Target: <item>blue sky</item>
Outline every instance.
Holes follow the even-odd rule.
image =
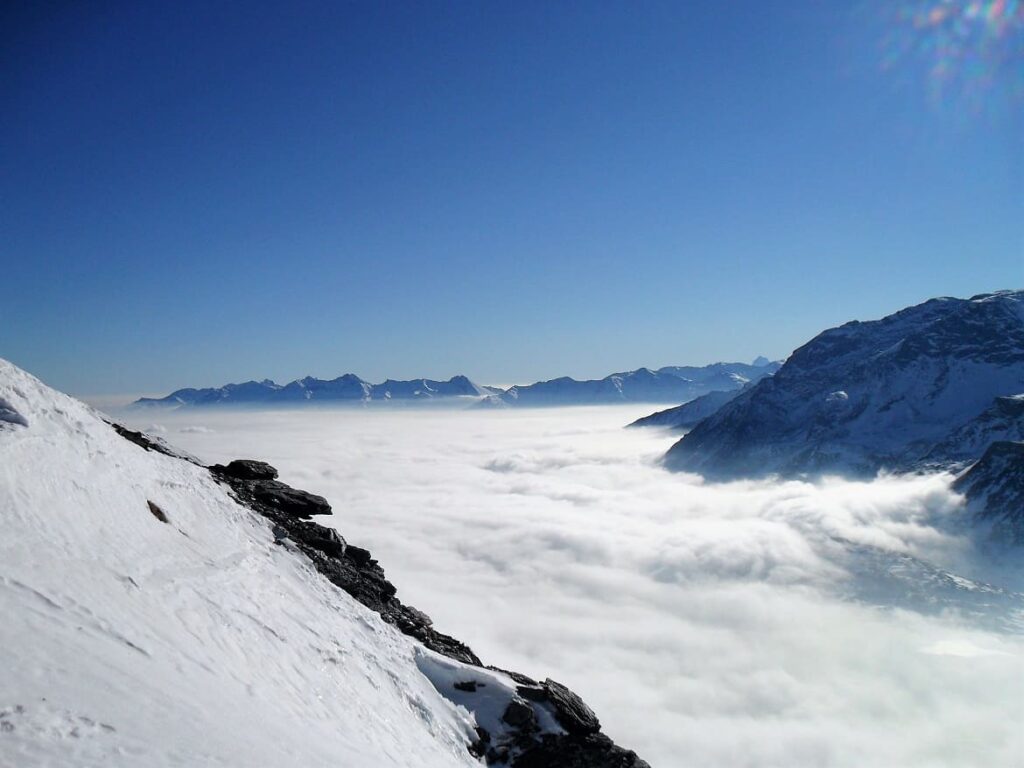
[[[0,308],[0,354],[73,393],[153,392],[253,378],[357,373],[367,378],[467,375],[487,383],[567,376],[588,377],[636,367],[784,355],[827,325],[879,316],[935,295],[966,295],[1024,284],[1024,129],[1019,24],[1004,26],[1001,39],[951,62],[938,89],[935,31],[881,10],[895,4],[782,1],[728,3],[249,3],[114,3],[0,11],[0,261],[5,289]]]

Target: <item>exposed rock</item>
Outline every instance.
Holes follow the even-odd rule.
[[[0,398],[0,426],[7,424],[28,427],[28,420],[21,414],[4,398]]]
[[[277,507],[290,516],[304,519],[317,515],[332,515],[331,507],[323,497],[305,491],[294,489],[281,482],[271,480],[269,481],[258,481],[254,484],[253,493],[261,502]]]
[[[1015,545],[1024,544],[1024,442],[1001,441],[991,444],[981,458],[954,482],[953,489],[965,495],[969,508],[974,511],[979,520],[991,524],[993,536],[996,540]]]
[[[162,509],[155,503],[147,500],[147,503],[149,510],[156,519],[163,523],[169,523],[169,519]]]
[[[110,426],[122,437],[147,451],[159,453],[171,457],[187,461],[198,466],[204,465],[195,457],[171,447],[160,438],[137,431],[131,430],[119,424],[107,421]]]
[[[349,545],[336,531],[300,518],[309,514],[330,514],[330,508],[325,499],[291,487],[280,481],[271,479],[245,479],[227,471],[236,461],[226,466],[214,465],[209,468],[214,477],[230,485],[239,500],[273,522],[275,540],[292,540],[326,578],[404,633],[417,639],[430,649],[454,659],[479,666],[480,661],[470,648],[457,640],[433,629],[430,617],[421,611],[403,604],[395,597],[396,589],[385,577],[383,570],[367,549]],[[277,471],[268,465],[264,465],[263,474]]]
[[[349,558],[353,560],[358,566],[365,566],[376,562],[372,557],[369,551],[360,547],[352,546],[348,548]]]
[[[347,546],[345,540],[333,529],[314,523],[297,520],[290,530],[278,525],[274,526],[275,536],[279,531],[285,536],[322,552],[330,556],[341,556],[346,550]]]
[[[517,757],[514,764],[518,768],[650,768],[649,764],[637,756],[635,752],[618,747],[603,733],[594,733],[589,735],[561,737],[546,734],[535,744]]]
[[[502,720],[506,723],[521,730],[528,731],[536,730],[537,726],[537,718],[533,707],[521,699],[512,698],[502,716]]]
[[[278,478],[278,472],[274,467],[265,462],[254,460],[232,460],[223,470],[224,474],[235,478],[251,480],[272,480]]]
[[[327,505],[327,501],[275,480],[276,470],[260,462],[233,462],[227,466],[215,465],[209,468],[214,477],[228,484],[241,502],[271,521],[275,540],[293,543],[322,575],[405,634],[415,638],[432,651],[466,664],[482,667],[481,661],[467,645],[434,629],[429,615],[398,600],[395,586],[385,578],[384,571],[368,550],[347,544],[335,530],[299,518],[294,512],[307,509],[300,504],[311,504],[315,510]],[[501,717],[509,729],[498,744],[487,730],[478,727],[476,740],[466,745],[469,752],[492,765],[532,768],[649,768],[647,764],[600,733],[598,719],[582,700],[565,686],[549,679],[539,683],[524,675],[501,670],[518,684],[517,696],[510,701]],[[566,733],[542,733],[537,711],[531,701],[546,706]],[[485,686],[475,681],[454,682],[457,691],[473,694]]]
[[[208,469],[218,478],[229,483],[241,499],[277,509],[283,514],[293,518],[307,519],[316,515],[332,515],[332,510],[327,500],[320,496],[290,486],[273,478],[277,475],[277,470],[265,463],[246,460],[232,462],[228,465],[213,465]]]
[[[325,535],[312,538],[308,541],[309,545],[323,552],[327,555],[336,557],[344,554],[346,549],[346,543],[344,539],[332,529],[325,529]]]
[[[479,726],[475,728],[477,739],[470,743],[468,748],[470,753],[477,758],[483,758],[487,754],[491,740],[491,735],[487,730]]]
[[[550,679],[546,679],[543,683],[543,687],[548,696],[548,700],[554,705],[556,717],[560,725],[572,734],[587,734],[596,733],[600,728],[600,724],[595,714],[582,700],[579,696],[563,685]]]

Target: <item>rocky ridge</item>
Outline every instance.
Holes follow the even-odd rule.
[[[458,375],[446,381],[423,379],[401,381],[389,379],[379,384],[373,384],[354,374],[349,373],[329,380],[309,376],[281,385],[269,379],[227,384],[220,387],[179,389],[162,398],[139,398],[133,405],[140,407],[172,407],[243,405],[280,405],[334,402],[363,403],[377,401],[428,401],[447,398],[468,397],[478,398],[500,390],[476,384],[466,376]]]
[[[464,664],[506,675],[516,682],[515,693],[501,714],[501,728],[493,732],[478,726],[476,742],[466,745],[472,754],[492,765],[505,765],[517,768],[650,768],[632,751],[621,748],[601,732],[598,717],[575,693],[554,680],[537,681],[521,674],[486,666],[467,645],[433,628],[430,616],[396,598],[397,590],[369,551],[350,544],[334,530],[308,520],[313,516],[334,514],[325,498],[291,487],[277,479],[277,469],[257,460],[235,460],[226,465],[215,464],[207,468],[215,479],[231,488],[238,501],[267,519],[278,544],[305,555],[320,574],[401,631],[434,652]],[[118,433],[141,448],[199,464],[197,460],[179,453],[159,439],[112,424]],[[441,692],[474,712],[474,697],[483,695],[483,683],[468,679],[455,681],[448,692],[434,680]],[[556,728],[543,728],[541,720],[553,718]]]

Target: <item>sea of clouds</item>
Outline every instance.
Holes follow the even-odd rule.
[[[963,580],[1021,589],[1019,556],[980,549],[965,533],[960,499],[948,490],[949,477],[881,478],[871,482],[741,482],[710,486],[697,477],[665,472],[657,462],[674,438],[660,431],[621,429],[650,408],[632,406],[538,410],[368,409],[131,413],[132,426],[162,430],[167,440],[209,462],[249,456],[273,463],[285,481],[328,497],[335,509],[334,524],[349,541],[371,549],[406,601],[429,612],[438,628],[467,642],[487,663],[565,682],[595,708],[609,735],[659,768],[694,766],[1011,766],[1024,764],[1024,638],[1020,597]]]

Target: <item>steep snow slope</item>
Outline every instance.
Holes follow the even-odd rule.
[[[953,430],[980,416],[998,397],[1024,392],[1024,291],[1006,291],[967,299],[937,298],[873,322],[853,322],[825,331],[796,351],[773,377],[766,378],[693,428],[666,455],[667,466],[719,478],[777,473],[785,475],[838,471],[869,476],[881,468],[902,469],[913,467],[926,455],[939,462],[952,461],[962,452],[944,442]],[[941,456],[931,452],[936,444],[946,445]]]
[[[0,545],[0,642],[4,655],[0,708],[0,762],[5,765],[134,766],[479,766],[466,750],[473,736],[469,715],[443,698],[420,670],[426,652],[315,573],[306,560],[274,542],[266,522],[235,502],[200,466],[140,449],[120,436],[85,405],[53,391],[5,361],[0,361],[0,508],[4,530]]]

